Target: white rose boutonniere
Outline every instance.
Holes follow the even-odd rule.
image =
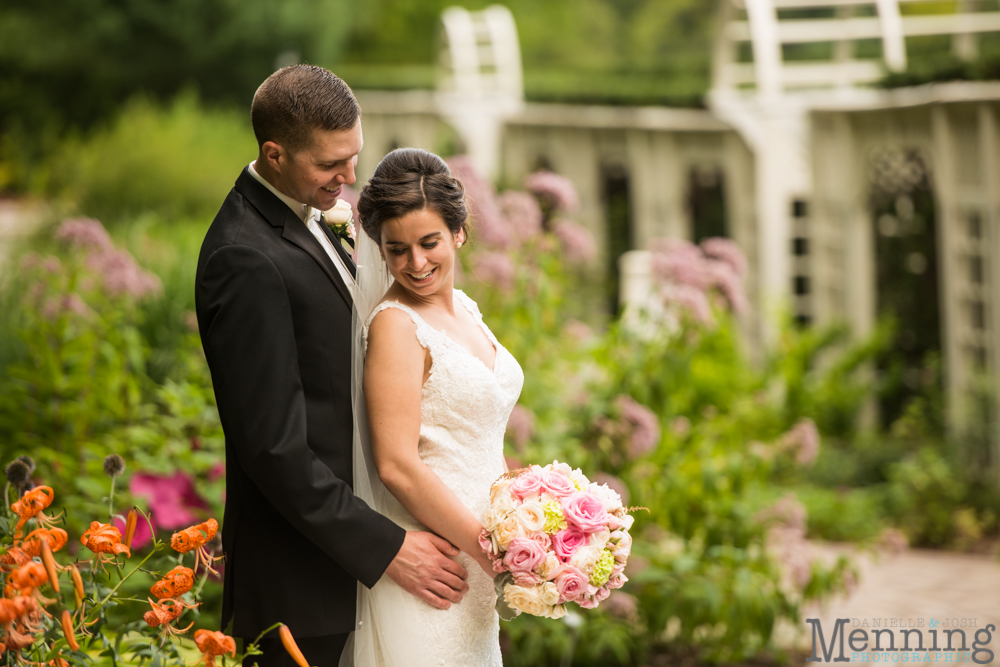
[[[336,202],[334,207],[324,212],[324,219],[338,237],[344,238],[355,239],[355,230],[353,222],[353,211],[351,205],[346,201],[341,199]]]

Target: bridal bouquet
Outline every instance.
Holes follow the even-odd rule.
[[[593,608],[628,580],[623,571],[630,552],[632,539],[628,532],[633,523],[617,492],[604,485],[592,484],[579,469],[555,461],[543,467],[536,465],[505,475],[491,487],[491,508],[486,512],[480,545],[493,561],[494,570],[501,574],[497,579],[498,596],[511,608],[531,615],[558,618],[566,614],[566,602],[574,602],[585,608]]]

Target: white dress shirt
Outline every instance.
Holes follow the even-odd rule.
[[[259,182],[289,207],[303,222],[331,258],[353,299],[355,295],[356,282],[341,256],[334,247],[329,237],[320,226],[319,216],[321,212],[308,205],[298,202],[279,191],[256,171],[254,161],[249,164],[249,174]]]

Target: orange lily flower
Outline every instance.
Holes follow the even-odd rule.
[[[11,547],[0,559],[0,565],[11,565],[18,567],[28,562],[32,559],[32,556],[28,554],[22,549],[18,547]],[[2,568],[6,570],[10,568]]]
[[[48,579],[48,575],[43,564],[32,561],[22,566],[10,574],[6,590],[20,589],[23,595],[31,594],[30,592],[44,584]]]
[[[14,543],[16,546],[22,535],[22,530],[27,521],[39,514],[50,505],[54,497],[54,492],[50,486],[39,486],[26,493],[22,498],[11,505],[11,509],[20,518],[15,527]]]
[[[229,653],[231,657],[235,657],[236,649],[235,640],[231,637],[226,635],[220,631],[211,631],[204,629],[200,629],[195,632],[194,639],[197,646],[203,654],[203,659],[207,667],[215,667],[215,657]]]
[[[181,634],[193,627],[193,620],[187,627],[180,629],[174,628],[172,624],[183,612],[185,608],[193,607],[198,605],[187,605],[181,601],[166,597],[158,602],[148,599],[152,609],[144,614],[143,618],[150,627],[161,627],[163,636],[170,634]]]
[[[11,598],[0,598],[0,625],[5,625],[13,621],[38,609],[38,602],[32,597],[22,595]]]
[[[68,536],[66,531],[61,528],[40,528],[33,531],[26,536],[22,542],[20,548],[29,556],[33,558],[41,555],[42,549],[41,544],[43,540],[47,542],[52,552],[59,551],[68,542]]]
[[[190,527],[173,534],[171,540],[171,547],[180,553],[186,553],[196,549],[196,554],[194,570],[197,570],[199,563],[204,562],[206,569],[214,574],[219,575],[210,565],[221,558],[214,558],[209,555],[204,545],[216,535],[218,528],[218,523],[213,517],[200,524]]]
[[[127,513],[125,529],[123,540],[124,545],[131,548],[132,541],[135,533],[138,517],[138,510],[134,507]]]
[[[150,592],[159,599],[170,598],[175,598],[187,592],[193,587],[194,581],[194,572],[189,568],[182,566],[178,566],[173,569],[151,587]]]
[[[94,552],[97,559],[102,564],[111,560],[119,554],[124,553],[128,558],[131,554],[128,547],[121,543],[121,533],[115,526],[94,521],[81,537],[81,543]]]

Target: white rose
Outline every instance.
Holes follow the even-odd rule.
[[[496,530],[493,534],[501,550],[506,550],[511,540],[517,537],[524,537],[526,534],[521,524],[515,516],[509,516],[497,526]]]
[[[484,516],[483,523],[486,530],[491,533],[507,518],[509,511],[495,508],[491,508]]]
[[[596,562],[603,549],[593,546],[585,546],[578,549],[570,559],[569,564],[575,567],[588,576],[592,571]]]
[[[562,605],[555,605],[546,611],[543,615],[548,618],[555,619],[561,618],[566,615],[567,611],[566,607],[563,603]]]
[[[588,490],[599,498],[604,504],[607,512],[613,512],[623,507],[619,494],[606,485],[592,485]]]
[[[338,199],[334,207],[323,213],[327,224],[344,224],[352,221],[353,215],[353,211],[351,205],[344,200]]]
[[[545,524],[545,514],[543,506],[538,502],[532,501],[528,501],[523,503],[516,509],[515,513],[518,519],[528,532],[541,531]]]
[[[540,598],[543,603],[551,606],[556,604],[560,597],[557,586],[551,582],[546,582],[541,584],[538,588]]]
[[[606,527],[601,530],[590,535],[590,544],[599,548],[604,549],[611,537],[611,533]]]
[[[543,603],[537,589],[533,587],[529,588],[522,587],[515,584],[507,584],[504,588],[504,599],[512,608],[534,616],[542,616],[547,610],[548,605]]]
[[[625,531],[630,530],[634,522],[634,517],[630,515],[626,515],[623,520]]]

